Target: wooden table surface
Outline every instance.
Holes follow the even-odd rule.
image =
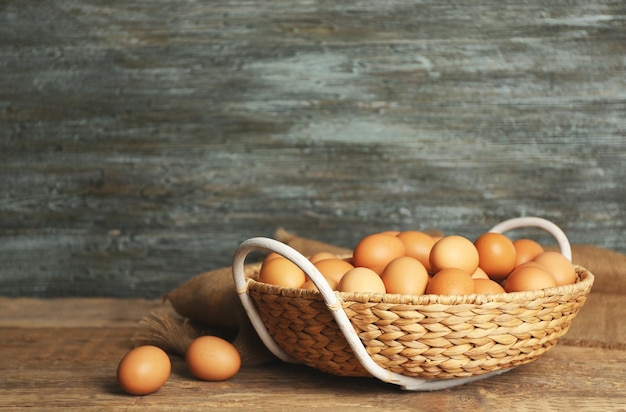
[[[374,379],[333,377],[303,366],[278,363],[264,366],[243,368],[232,380],[219,383],[202,382],[193,378],[186,370],[182,358],[172,357],[173,369],[169,380],[157,393],[140,397],[124,394],[115,384],[115,373],[118,362],[131,347],[130,338],[137,329],[139,319],[162,305],[160,300],[91,298],[41,299],[4,297],[0,302],[0,409],[7,410],[30,408],[37,410],[61,409],[66,410],[183,410],[371,410],[486,411],[497,410],[560,411],[575,405],[576,410],[603,411],[626,411],[626,352],[621,348],[613,349],[572,346],[567,339],[535,361],[498,376],[451,389],[434,392],[408,392]],[[570,332],[576,335],[575,322]]]

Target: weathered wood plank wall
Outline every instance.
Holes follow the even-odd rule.
[[[302,1],[73,1],[3,0],[0,9],[0,295],[62,296],[157,296],[198,272],[229,264],[235,247],[248,236],[271,235],[276,227],[350,247],[362,236],[378,229],[435,228],[472,237],[503,219],[520,215],[541,215],[561,225],[573,241],[626,251],[626,119],[626,3],[622,1]]]

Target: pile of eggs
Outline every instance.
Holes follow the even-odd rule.
[[[534,240],[525,238],[512,240],[502,233],[489,232],[483,233],[473,241],[458,235],[450,235],[437,238],[421,231],[388,231],[370,234],[361,239],[354,248],[352,257],[344,258],[325,252],[321,252],[309,258],[334,291],[359,293],[385,293],[411,295],[433,294],[442,295],[490,294],[536,290],[575,283],[577,277],[574,267],[568,259],[560,253],[546,250]],[[258,281],[285,287],[317,290],[315,286],[300,267],[273,251],[264,259],[259,272]]]
[[[169,357],[163,349],[152,345],[143,345],[130,350],[121,360],[117,369],[117,382],[121,389],[130,394],[137,395],[146,395],[154,392],[161,388],[168,380],[171,372],[171,362]],[[200,336],[192,341],[185,353],[185,362],[190,373],[199,379],[207,381],[223,381],[231,378],[239,371],[241,364],[240,354],[234,345],[218,336]]]

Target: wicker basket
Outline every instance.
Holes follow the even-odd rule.
[[[536,291],[485,295],[478,294],[453,296],[431,295],[358,294],[332,291],[308,259],[284,244],[268,238],[254,238],[242,243],[235,256],[233,271],[239,295],[254,326],[264,342],[272,352],[285,361],[302,363],[321,371],[340,376],[373,376],[411,390],[431,390],[449,387],[494,375],[534,360],[555,345],[560,337],[566,333],[589,293],[593,283],[593,275],[583,267],[576,266],[578,280],[574,284]],[[243,266],[244,258],[252,249],[266,248],[282,254],[298,264],[316,284],[321,292],[299,289],[291,289],[255,281],[261,264]],[[491,231],[531,225],[543,227],[556,236],[563,253],[571,259],[571,251],[560,229],[552,227],[550,222],[535,218],[525,218],[505,222]]]

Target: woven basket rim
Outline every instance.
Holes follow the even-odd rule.
[[[574,265],[577,276],[577,281],[571,284],[531,291],[515,292],[508,292],[496,294],[441,295],[430,294],[412,295],[369,293],[352,293],[333,291],[341,301],[348,302],[397,304],[404,305],[434,305],[439,304],[443,305],[484,304],[491,302],[511,303],[530,302],[535,300],[553,297],[557,298],[582,292],[588,293],[594,282],[594,275],[587,269],[579,265]],[[256,264],[246,267],[247,285],[264,293],[289,297],[323,301],[320,291],[295,288],[288,288],[261,282],[255,279],[261,264]]]

